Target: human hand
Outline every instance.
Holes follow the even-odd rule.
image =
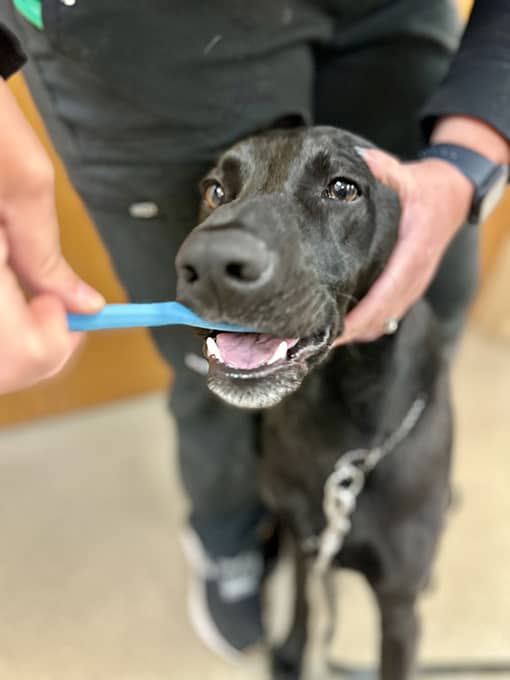
[[[377,179],[393,188],[398,195],[401,203],[401,215],[397,243],[384,270],[366,295],[346,317],[344,333],[335,341],[334,346],[354,341],[370,341],[382,335],[390,319],[400,319],[408,309],[426,290],[450,241],[467,217],[473,194],[472,184],[462,173],[449,163],[438,159],[427,159],[410,163],[402,163],[383,151],[368,148],[360,150],[361,155]]]
[[[358,340],[369,341],[383,334],[390,319],[400,319],[410,307],[426,290],[450,241],[467,217],[474,191],[472,184],[460,171],[448,162],[433,158],[411,163],[401,163],[395,158],[379,150],[369,148],[361,150],[363,158],[377,179],[387,184],[395,190],[401,200],[401,213],[398,241],[385,269],[366,295],[346,317],[344,333],[335,341],[334,346]],[[466,146],[484,155],[495,163],[510,164],[510,145],[507,139],[488,123],[468,115],[447,115],[437,120],[430,138],[431,143],[451,143]]]
[[[5,83],[0,80],[0,344],[0,394],[26,387],[57,372],[65,363],[79,343],[80,334],[67,331],[66,310],[85,313],[98,311],[104,303],[102,296],[80,279],[65,260],[60,250],[58,222],[55,209],[53,167],[41,144],[20,110]],[[21,286],[33,296],[29,302],[25,299]]]

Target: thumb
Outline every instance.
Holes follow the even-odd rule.
[[[60,248],[58,224],[52,191],[46,194],[35,196],[24,196],[9,213],[9,218],[5,224],[9,248],[9,262],[22,284],[33,293],[52,293],[60,298],[67,309],[78,312],[94,312],[101,308],[105,302],[103,297],[78,276],[64,258]]]

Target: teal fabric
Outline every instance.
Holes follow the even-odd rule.
[[[41,30],[43,29],[42,11],[41,0],[13,0],[13,3],[19,13],[30,23],[37,28]]]

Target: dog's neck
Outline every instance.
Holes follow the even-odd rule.
[[[361,430],[374,434],[381,429],[381,409],[388,391],[389,374],[394,363],[395,350],[399,339],[395,336],[383,338],[371,343],[358,343],[346,345],[335,350],[331,359],[322,371],[322,380],[327,390],[328,398],[332,403],[341,404],[343,413]],[[402,403],[406,402],[406,397],[402,395]]]
[[[377,435],[382,432],[390,432],[397,427],[412,403],[419,394],[427,394],[441,363],[439,345],[429,311],[423,303],[416,304],[401,322],[399,329],[394,335],[387,335],[371,343],[358,343],[341,346],[335,350],[327,363],[319,369],[322,392],[331,403],[341,404],[346,416],[363,431]]]

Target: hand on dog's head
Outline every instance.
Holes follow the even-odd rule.
[[[205,349],[210,363],[209,387],[232,405],[259,409],[278,403],[283,397],[297,389],[310,369],[328,355],[331,343],[341,332],[345,314],[366,292],[383,269],[397,237],[400,204],[394,192],[376,180],[356,150],[356,146],[371,146],[363,138],[329,126],[265,132],[240,142],[226,152],[203,181],[199,224],[182,244],[176,259],[178,278],[177,299],[210,321],[224,321],[258,329],[258,335],[211,334]]]

